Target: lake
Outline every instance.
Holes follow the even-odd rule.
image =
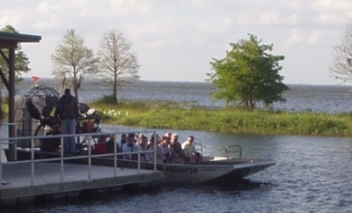
[[[217,90],[210,83],[202,82],[179,82],[145,81],[138,81],[118,88],[118,98],[129,100],[144,100],[163,101],[184,102],[196,105],[214,108],[222,107],[226,104],[222,101],[213,101],[211,95]],[[276,110],[281,110],[295,112],[310,111],[315,112],[338,113],[350,113],[352,110],[352,86],[326,85],[288,85],[291,90],[282,95],[286,99],[286,103],[274,103],[272,107]],[[112,94],[112,86],[107,86],[96,80],[84,80],[81,89],[79,92],[79,102],[88,102],[102,98],[103,96]],[[24,81],[16,85],[16,94],[22,96],[26,94],[30,87],[34,86],[34,80],[27,78]],[[51,87],[59,91],[59,86],[54,83],[52,79],[42,79],[38,84]],[[6,96],[6,90],[2,89],[3,92]]]
[[[185,141],[188,135],[195,135],[195,142],[201,142],[204,146],[204,154],[220,156],[224,154],[224,145],[238,144],[243,147],[243,157],[273,158],[277,164],[257,174],[250,176],[241,182],[235,182],[222,185],[165,185],[158,191],[129,194],[117,193],[108,197],[106,192],[93,200],[83,201],[73,197],[66,202],[59,198],[45,205],[39,205],[25,204],[21,209],[17,209],[13,206],[7,206],[7,212],[50,212],[54,213],[63,212],[140,212],[168,212],[172,213],[183,212],[227,212],[351,212],[352,203],[352,142],[350,138],[307,137],[299,136],[277,136],[245,135],[189,131],[177,131],[181,142]],[[133,128],[121,126],[101,125],[101,128],[107,131],[142,131],[146,128]],[[172,130],[164,129],[156,129],[159,135]]]
[[[224,149],[225,145],[239,144],[243,147],[243,157],[272,158],[276,161],[275,165],[257,174],[250,176],[243,181],[230,183],[222,185],[164,185],[159,191],[128,194],[116,193],[110,197],[103,193],[93,200],[83,201],[72,197],[67,203],[58,198],[47,204],[40,205],[24,204],[19,210],[14,206],[5,206],[4,212],[62,213],[67,212],[121,212],[125,213],[146,212],[165,212],[169,213],[184,212],[218,213],[250,212],[352,212],[352,138],[344,138],[293,136],[279,136],[245,135],[194,131],[188,131],[176,130],[181,142],[187,139],[187,135],[195,135],[195,141],[204,144],[204,153],[210,155],[224,155]],[[142,100],[152,99],[159,100],[187,101],[209,107],[221,107],[222,103],[218,102],[213,102],[209,96],[214,90],[211,85],[204,83],[180,82],[139,82],[132,85],[127,86],[120,90],[120,97],[125,99]],[[351,112],[351,96],[349,87],[333,86],[315,86],[293,85],[290,92],[286,94],[287,101],[285,105],[277,104],[273,108],[291,111],[318,111],[332,113]],[[108,89],[97,84],[83,86],[80,101],[89,101],[110,94]],[[142,131],[147,129],[107,125],[101,124],[102,131]],[[151,129],[162,135],[167,131],[176,132],[167,129]],[[18,88],[19,93],[25,93],[24,89]]]

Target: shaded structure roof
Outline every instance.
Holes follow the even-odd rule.
[[[0,75],[1,79],[6,87],[8,91],[9,97],[9,123],[14,123],[15,115],[15,51],[19,43],[39,42],[42,36],[25,34],[15,33],[0,32],[0,54],[3,59],[7,62],[9,71],[6,75],[0,67]],[[16,160],[15,151],[16,148],[12,143],[9,146],[9,155],[10,160]],[[9,137],[15,137],[15,126],[11,125],[9,127]],[[8,49],[8,55],[3,50]]]
[[[0,32],[0,48],[6,48],[13,47],[17,47],[18,43],[31,42],[38,42],[41,40],[41,36],[36,35],[22,34],[18,33],[14,33]]]

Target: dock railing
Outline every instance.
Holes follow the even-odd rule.
[[[30,160],[21,160],[0,162],[0,183],[3,183],[3,170],[2,168],[4,164],[16,164],[31,163],[31,178],[30,183],[32,187],[34,185],[35,167],[35,163],[48,162],[60,162],[60,181],[62,184],[65,180],[65,161],[70,160],[88,159],[87,162],[88,167],[87,177],[87,181],[92,181],[91,173],[92,165],[92,158],[100,158],[113,157],[114,161],[114,176],[117,177],[117,169],[118,167],[117,162],[118,156],[121,156],[127,153],[117,152],[118,143],[115,139],[114,148],[114,152],[105,154],[93,154],[92,152],[94,144],[94,138],[101,136],[106,136],[114,134],[117,140],[117,136],[127,132],[100,132],[96,133],[85,133],[75,134],[34,136],[6,137],[2,134],[0,136],[1,138],[0,149],[3,150],[4,145],[16,144],[18,140],[31,140],[30,155]],[[35,139],[54,139],[60,138],[60,153],[59,157],[43,158],[35,159],[35,153],[39,151],[35,146]],[[63,147],[65,137],[73,137],[71,136],[79,137],[83,137],[89,141],[86,142],[87,150],[87,155],[75,155],[69,156],[65,155]],[[137,173],[140,174],[141,166],[141,154],[148,153],[154,153],[153,163],[154,165],[153,170],[156,171],[157,170],[156,163],[157,162],[155,149],[157,145],[154,139],[154,149],[149,151],[141,151],[139,145],[137,151],[129,153],[127,154],[137,154],[138,158],[137,163]],[[139,132],[135,132],[136,134],[143,133],[151,133],[155,134],[155,131],[141,131]],[[1,151],[0,154],[0,159],[2,159],[4,153]],[[2,184],[0,184],[0,191],[2,188]],[[11,124],[5,124],[8,125],[13,125]],[[16,153],[18,150],[16,148]]]

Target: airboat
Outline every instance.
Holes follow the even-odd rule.
[[[275,161],[268,159],[242,158],[242,150],[240,146],[226,146],[224,157],[203,156],[202,162],[188,164],[170,163],[165,163],[139,162],[132,160],[125,160],[111,156],[92,156],[91,160],[92,164],[130,168],[136,168],[138,164],[142,169],[156,169],[164,173],[166,182],[179,183],[231,182],[243,178],[261,171],[275,164]],[[60,135],[60,121],[50,115],[59,99],[59,93],[50,87],[34,85],[27,93],[24,97],[17,99],[16,104],[16,114],[17,136]],[[79,125],[77,133],[96,133],[100,132],[99,124],[101,119],[99,115],[94,111],[90,111],[89,107],[84,103],[80,103],[80,108],[82,116],[81,121],[83,125]],[[35,146],[36,152],[41,157],[54,157],[59,155],[60,143],[60,138],[48,137],[37,141]],[[29,154],[27,148],[31,148],[31,140],[19,140],[17,143],[19,156],[23,158],[28,158]],[[199,151],[202,153],[203,149],[201,145],[197,144],[201,147]],[[78,146],[82,145],[78,139]],[[231,153],[238,156],[230,156]]]
[[[164,181],[167,183],[189,183],[193,184],[206,183],[232,183],[248,176],[259,172],[275,164],[275,160],[268,159],[242,158],[242,148],[238,145],[225,146],[225,155],[220,157],[208,156],[204,156],[200,162],[187,164],[173,163],[157,163],[156,165],[152,162],[140,162],[140,168],[153,170],[155,166],[158,171],[162,171],[165,177]],[[109,158],[100,158],[92,158],[92,163],[108,166],[114,166],[114,162],[116,159],[116,166],[128,168],[137,168],[138,162],[134,160],[129,160]],[[202,145],[197,142],[198,152],[202,153]]]

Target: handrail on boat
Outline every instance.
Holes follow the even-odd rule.
[[[228,159],[232,157],[232,156],[229,155],[231,154],[237,155],[237,158],[242,158],[242,147],[239,145],[229,145],[225,147],[225,157]]]
[[[203,154],[203,145],[200,143],[193,143],[197,152],[199,152],[202,156]]]

